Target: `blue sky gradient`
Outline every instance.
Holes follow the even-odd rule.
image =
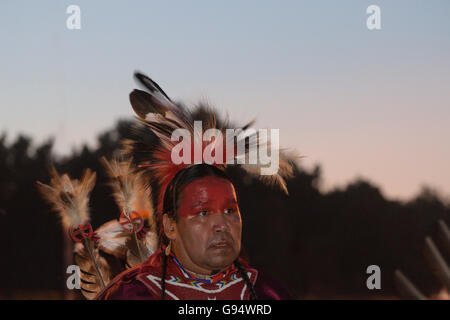
[[[306,168],[322,163],[324,191],[335,186],[342,186],[360,176],[368,178],[381,188],[386,196],[405,199],[415,195],[423,184],[434,186],[446,194],[450,194],[450,25],[450,2],[446,1],[236,1],[4,1],[0,2],[0,103],[1,107],[0,130],[8,133],[10,142],[19,133],[30,134],[38,143],[51,136],[56,136],[55,150],[61,155],[84,143],[94,145],[98,133],[113,126],[119,118],[130,118],[132,114],[127,95],[136,85],[131,77],[134,70],[141,70],[156,80],[172,98],[193,104],[200,100],[208,101],[241,122],[257,117],[256,128],[280,128],[281,145],[296,149],[307,158],[301,161]],[[381,7],[381,30],[369,31],[366,26],[366,9],[371,3]],[[81,7],[81,30],[68,30],[66,9],[71,3]]]

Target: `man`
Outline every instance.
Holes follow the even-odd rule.
[[[203,120],[203,129],[225,129],[216,123],[215,113],[203,110],[203,114],[195,114],[189,112],[181,105],[173,103],[157,84],[143,74],[136,74],[137,78],[150,92],[135,90],[130,94],[130,101],[143,126],[135,132],[135,137],[125,142],[124,155],[130,158],[143,173],[151,189],[158,235],[160,240],[160,248],[146,261],[116,277],[99,294],[96,299],[285,299],[289,298],[287,291],[251,267],[240,256],[241,246],[242,221],[235,189],[224,170],[230,159],[214,157],[214,161],[207,163],[194,161],[194,155],[183,154],[182,158],[190,160],[180,164],[171,160],[176,144],[172,139],[172,132],[181,128],[193,133],[193,120]],[[272,182],[280,183],[284,187],[283,173],[274,175]],[[200,146],[192,144],[192,150],[198,148],[205,150],[204,142],[200,141]],[[214,141],[216,147],[225,148],[225,141]],[[284,163],[284,173],[289,173],[290,166]],[[243,167],[250,172],[256,172],[254,167]],[[251,146],[247,145],[247,154]]]
[[[240,258],[242,222],[234,186],[226,175],[216,167],[202,164],[190,167],[179,174],[169,188],[169,192],[164,204],[166,211],[163,217],[164,246],[158,250],[144,263],[120,275],[109,284],[107,288],[100,293],[97,299],[255,299],[288,299],[289,295],[286,289],[265,278]],[[177,190],[173,190],[173,185],[177,185]],[[177,199],[171,198],[174,193]]]

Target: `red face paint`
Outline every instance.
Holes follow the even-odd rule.
[[[204,177],[194,181],[185,187],[181,196],[180,206],[178,212],[179,217],[205,217],[212,214],[222,213],[226,215],[239,215],[239,209],[234,188],[230,182],[225,179],[214,177]]]

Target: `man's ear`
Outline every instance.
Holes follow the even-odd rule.
[[[165,213],[164,215],[163,213],[163,227],[164,233],[169,240],[175,240],[176,238],[176,225],[175,221],[168,216],[169,215]]]

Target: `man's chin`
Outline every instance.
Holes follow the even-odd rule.
[[[224,250],[213,250],[213,252],[210,252],[210,258],[208,262],[208,264],[211,270],[223,270],[227,268],[232,265],[232,264],[238,256],[239,255],[235,253],[235,251],[231,249],[227,250],[223,249]]]

